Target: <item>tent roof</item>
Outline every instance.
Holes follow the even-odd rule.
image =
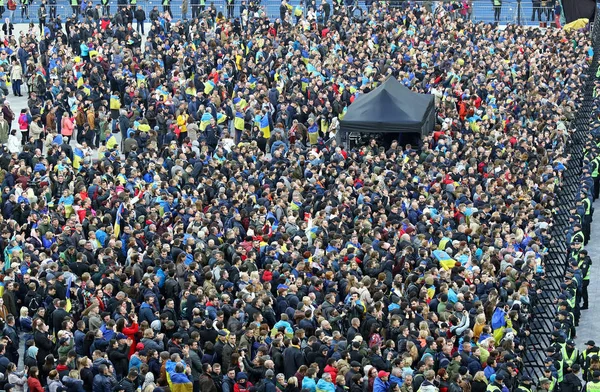
[[[433,95],[427,94],[420,94],[413,92],[399,82],[392,76],[374,90],[364,95],[360,95],[349,108],[341,124],[342,128],[347,127],[348,131],[357,131],[356,127],[361,125],[370,128],[361,130],[365,132],[376,132],[411,131],[420,132],[434,101]],[[371,129],[376,124],[385,126]]]

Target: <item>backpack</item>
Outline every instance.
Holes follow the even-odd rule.
[[[377,333],[373,333],[375,334],[372,334],[369,340],[368,347],[371,348],[375,346],[379,346],[380,345],[382,340],[380,335]]]
[[[261,379],[258,384],[255,385],[253,389],[254,391],[255,392],[266,392],[266,381],[265,379]]]
[[[9,10],[14,11],[12,10],[16,10],[16,6],[17,6],[15,1],[13,0],[8,0],[7,6]]]
[[[29,315],[32,316],[34,312],[36,312],[41,306],[39,297],[35,296],[33,296],[30,300],[27,306],[29,310]]]

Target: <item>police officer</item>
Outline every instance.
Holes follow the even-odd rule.
[[[590,283],[591,268],[592,262],[586,249],[582,249],[579,253],[579,262],[578,266],[581,271],[582,279],[582,286],[581,295],[583,302],[581,309],[584,310],[588,309],[588,287]]]
[[[561,352],[564,363],[566,368],[571,368],[575,364],[579,364],[579,350],[575,347],[575,343],[572,339],[568,339],[566,343]]]
[[[500,392],[504,389],[503,388],[504,375],[501,374],[497,374],[495,378],[493,383],[489,384],[486,390],[488,392]]]
[[[574,232],[571,238],[571,256],[577,260],[578,260],[580,251],[585,240],[585,236],[582,230],[581,231],[582,225],[579,223],[574,223],[573,228]]]
[[[600,392],[600,371],[597,370],[593,372],[593,380],[588,382],[586,386],[586,392]]]
[[[531,377],[525,375],[521,378],[521,382],[519,385],[516,390],[516,392],[532,392],[532,381]]]
[[[589,340],[584,344],[586,344],[586,348],[581,354],[581,359],[583,366],[586,371],[586,374],[590,366],[591,359],[594,355],[598,356],[600,351],[600,348],[596,347],[595,345],[595,341],[591,340]]]
[[[544,378],[548,381],[546,390],[550,392],[554,391],[557,383],[557,379],[556,378],[553,374],[552,369],[548,368],[544,368],[543,370]],[[540,386],[544,386],[544,384],[543,379],[540,379]]]
[[[581,192],[580,196],[585,212],[583,218],[583,224],[582,228],[585,239],[584,240],[585,246],[589,240],[590,236],[592,217],[592,202],[586,193]]]

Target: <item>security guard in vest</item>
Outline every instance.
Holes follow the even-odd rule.
[[[581,309],[584,310],[588,309],[588,287],[590,283],[591,268],[592,262],[591,258],[590,258],[586,249],[582,249],[579,253],[579,262],[578,266],[581,271],[581,274],[583,278],[582,285],[582,294],[581,292],[583,303]]]
[[[171,15],[172,15],[170,7],[170,0],[162,0],[163,12],[168,12],[170,16]]]
[[[516,390],[516,392],[532,392],[532,381],[531,377],[525,375],[521,378],[521,382],[519,385]]]
[[[110,15],[110,7],[109,0],[101,0],[101,3],[103,11],[103,15]]]
[[[580,230],[582,225],[577,223],[573,226],[576,231],[574,233],[571,239],[571,251],[569,257],[578,261],[580,257],[580,252],[583,248],[584,237],[583,232]]]
[[[588,362],[589,364],[585,374],[584,375],[584,380],[588,381],[588,382],[593,380],[593,372],[598,370],[597,365],[600,364],[600,357],[596,354],[592,354],[587,356]],[[594,368],[590,367],[594,366]]]
[[[562,357],[566,368],[570,368],[575,364],[579,364],[579,350],[575,346],[575,342],[571,339],[567,341],[565,347],[563,347],[562,352]]]
[[[592,202],[588,196],[588,195],[582,192],[580,195],[581,199],[585,212],[583,219],[583,223],[582,227],[584,236],[584,245],[587,245],[590,235],[591,230],[592,214]]]
[[[578,326],[581,313],[577,301],[577,288],[576,284],[573,280],[572,273],[565,273],[565,283],[561,284],[561,288],[564,292],[568,294],[567,297],[568,306],[574,317],[573,322],[575,327]],[[575,336],[575,331],[572,331],[568,336],[570,337]]]
[[[594,371],[593,374],[593,380],[588,382],[586,386],[586,392],[600,392],[600,371]]]
[[[544,377],[538,381],[540,381],[539,385],[546,389],[542,389],[542,390],[550,392],[554,391],[557,381],[556,377],[553,376],[552,371],[550,368],[544,368],[543,371]],[[545,384],[544,379],[548,380],[547,387]],[[537,390],[540,391],[540,389]]]
[[[546,349],[546,354],[549,356],[544,360],[544,365],[552,370],[552,372],[555,376],[558,383],[562,382],[563,376],[563,366],[562,359],[559,352],[553,347],[555,346],[551,346]]]
[[[489,384],[486,390],[488,392],[501,392],[503,389],[503,385],[504,377],[502,374],[497,374],[493,383]]]
[[[592,173],[591,174],[593,180],[594,186],[594,199],[598,199],[600,195],[600,155],[598,155],[594,157],[594,158],[591,162]]]
[[[580,304],[581,303],[582,287],[583,278],[581,270],[579,268],[579,261],[572,259],[570,261],[570,267],[566,270],[566,274],[572,276],[573,283],[576,288],[576,303],[580,310],[581,309]]]
[[[589,369],[590,365],[591,359],[594,355],[598,356],[600,352],[600,348],[595,346],[595,342],[592,340],[590,340],[585,343],[586,344],[586,348],[582,353],[581,355],[583,366],[585,370]]]

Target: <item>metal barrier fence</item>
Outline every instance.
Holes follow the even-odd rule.
[[[535,379],[543,376],[544,361],[546,357],[545,348],[551,345],[552,341],[553,324],[555,320],[557,307],[555,300],[560,292],[560,284],[564,282],[564,275],[567,268],[569,248],[567,242],[566,234],[572,226],[569,222],[570,210],[577,204],[581,182],[582,166],[586,136],[589,131],[589,123],[594,105],[593,90],[595,74],[599,62],[600,52],[600,18],[596,18],[592,30],[592,41],[594,52],[593,60],[589,67],[587,77],[581,87],[582,97],[576,118],[572,124],[576,131],[571,135],[566,153],[572,154],[567,169],[563,174],[563,181],[557,192],[558,198],[553,216],[552,238],[555,244],[549,249],[549,253],[545,260],[546,266],[546,277],[544,291],[534,311],[535,316],[530,326],[532,331],[528,344],[527,356],[524,360],[526,374]]]
[[[499,24],[519,24],[533,26],[539,26],[541,22],[545,22],[549,27],[554,18],[554,9],[548,6],[534,9],[531,0],[504,0],[502,3]],[[38,11],[41,1],[33,0],[28,7],[28,15],[23,13],[23,7],[19,4],[13,13],[7,10],[1,15],[2,19],[9,17],[13,23],[38,23]],[[470,14],[471,19],[477,22],[494,23],[494,10],[492,0],[471,0],[472,10]],[[262,0],[261,5],[270,19],[279,19],[279,8],[282,0]],[[69,0],[57,0],[56,13],[63,21],[74,14]],[[137,0],[136,7],[141,6],[146,12],[147,19],[150,12],[155,6],[162,12],[162,0]],[[182,19],[182,6],[183,0],[171,0],[170,5],[174,20]],[[207,8],[213,3],[217,11],[227,15],[227,0],[206,0],[205,4]],[[444,5],[442,1],[435,1],[404,1],[397,4],[401,6],[413,4],[431,4],[433,8]],[[240,5],[242,0],[234,0],[234,16],[239,16]],[[190,18],[192,13],[192,3],[187,0],[187,17]],[[111,13],[115,12],[118,6],[117,2],[109,1]],[[302,0],[290,0],[289,3],[294,7],[300,4]],[[361,9],[366,10],[364,0],[359,0],[358,4]],[[93,4],[99,4],[100,0],[94,0]],[[317,0],[317,5],[321,4],[321,0]],[[327,0],[330,4],[332,0]],[[547,4],[552,3],[548,0]]]

